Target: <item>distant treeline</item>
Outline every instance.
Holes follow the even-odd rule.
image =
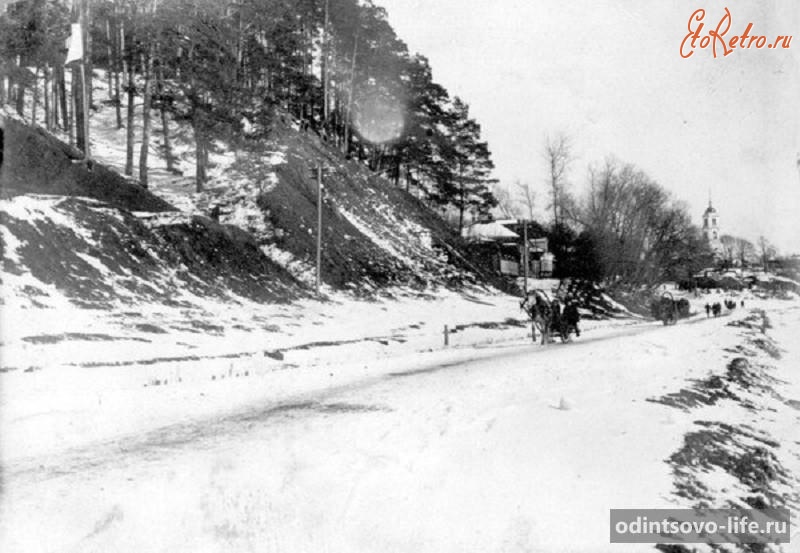
[[[700,270],[714,264],[714,256],[701,229],[693,224],[687,206],[635,165],[609,157],[602,164],[590,167],[586,188],[582,193],[573,195],[562,185],[552,186],[556,191],[550,201],[559,217],[549,227],[531,226],[531,233],[548,236],[551,250],[556,258],[555,277],[576,277],[612,285],[650,286],[666,281],[679,281],[687,279]]]

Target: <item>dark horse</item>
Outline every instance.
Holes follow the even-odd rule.
[[[536,329],[538,328],[542,336],[541,341],[543,345],[551,341],[550,335],[552,326],[554,312],[553,305],[545,293],[540,290],[534,290],[525,297],[520,304],[520,308],[526,312],[531,320],[532,324],[532,340],[536,342]]]

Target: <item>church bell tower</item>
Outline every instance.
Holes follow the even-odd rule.
[[[710,199],[709,200],[709,204],[703,215],[703,232],[713,251],[718,252],[722,250],[722,244],[720,238],[721,234],[719,226],[719,216]]]

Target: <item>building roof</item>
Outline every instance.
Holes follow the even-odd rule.
[[[488,223],[482,223],[474,224],[462,230],[462,237],[477,240],[511,240],[518,239],[519,235],[500,224],[498,221]]]

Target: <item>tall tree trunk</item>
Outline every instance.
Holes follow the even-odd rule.
[[[43,93],[43,120],[45,128],[50,131],[52,127],[51,125],[49,105],[49,70],[48,65],[46,62],[42,65],[43,81],[42,89]],[[48,20],[47,13],[47,3],[45,2],[43,6],[43,14],[42,18],[45,22]],[[37,89],[38,91],[38,82],[36,82]]]
[[[395,146],[393,153],[393,179],[395,187],[399,187],[400,178],[401,174],[401,167],[400,156]]]
[[[123,56],[123,66],[127,74],[127,83],[126,87],[127,97],[127,118],[126,141],[126,163],[124,173],[129,176],[133,176],[134,154],[134,141],[135,137],[134,132],[135,106],[135,94],[134,65],[131,53],[127,55]]]
[[[163,145],[167,168],[168,172],[173,173],[177,172],[174,166],[174,158],[172,152],[169,130],[168,119],[166,109],[162,106],[160,109],[161,120],[163,135]]]
[[[51,87],[50,83],[51,83],[49,67],[46,64],[43,69],[43,99],[44,119],[45,127],[48,131],[52,131],[52,114],[50,98]]]
[[[195,107],[192,113],[192,124],[195,137],[195,142],[196,150],[195,154],[196,160],[196,170],[195,174],[196,182],[196,192],[202,192],[206,181],[207,148],[206,143],[206,139],[201,116],[199,109]]]
[[[244,28],[241,9],[238,14],[237,34],[236,41],[236,64],[234,76],[234,80],[237,84],[244,85],[244,78],[245,74],[244,69],[243,36],[243,28]]]
[[[15,106],[17,114],[21,117],[24,117],[24,105],[25,89],[24,85],[19,81],[16,86],[16,99]]]
[[[160,99],[159,104],[163,137],[163,148],[168,172],[175,173],[174,160],[169,133],[169,129],[166,105],[166,101],[164,96],[163,75],[163,71],[160,65],[159,66],[157,85],[158,89],[158,94]]]
[[[20,117],[24,117],[24,103],[25,89],[23,81],[20,79],[16,84],[16,111]],[[21,69],[21,56],[18,55],[16,59],[16,64],[18,69]]]
[[[91,67],[87,68],[87,61],[90,57],[88,41],[88,5],[87,0],[79,0],[73,3],[72,12],[72,20],[80,25],[81,37],[72,37],[81,39],[82,51],[82,56],[80,60],[72,65],[72,89],[74,118],[76,138],[76,145],[88,158],[90,154],[89,149],[90,144],[89,133],[89,113],[91,81]]]
[[[34,74],[32,96],[31,119],[31,124],[34,125],[36,124],[37,116],[37,108],[39,101],[39,88],[38,84],[40,71],[40,67],[38,65],[35,69]]]
[[[83,93],[82,86],[81,69],[79,64],[75,64],[72,69],[72,80],[73,102],[74,118],[76,142],[77,148],[83,152],[86,152],[85,118],[87,115],[84,111]]]
[[[195,174],[196,182],[196,192],[202,192],[206,183],[207,175],[206,169],[207,159],[207,155],[206,140],[202,129],[198,127],[195,129],[196,137],[196,170]]]
[[[329,20],[329,0],[325,0],[324,9],[323,46],[322,44],[321,76],[323,81],[323,124],[327,125],[329,117],[329,61],[328,42]]]
[[[75,146],[75,126],[74,122],[75,116],[75,102],[74,85],[75,87],[74,79],[70,75],[70,88],[68,96],[68,125],[67,132],[68,130],[69,143],[71,146]]]
[[[123,58],[124,30],[123,25],[116,23],[120,29],[118,33],[115,25],[113,41],[112,42],[113,57],[112,58],[114,83],[114,102],[116,117],[117,129],[123,128],[121,92],[121,80],[120,73],[123,69]]]
[[[55,65],[56,74],[55,79],[57,81],[58,99],[62,121],[62,128],[68,135],[71,134],[70,127],[71,127],[69,110],[68,105],[66,89],[66,71],[61,63]]]
[[[139,178],[143,187],[148,188],[148,155],[150,139],[151,107],[151,85],[153,66],[154,47],[151,43],[146,54],[146,59],[143,64],[144,77],[143,94],[143,113],[142,120],[143,124],[142,135],[142,141],[139,160]]]
[[[86,99],[86,118],[90,117],[88,112],[93,104],[93,82],[92,39],[89,31],[90,23],[89,0],[81,0],[82,17],[81,18],[83,35],[84,54],[83,58],[84,68],[84,79]]]
[[[353,52],[352,52],[350,72],[350,78],[348,94],[348,102],[346,112],[346,117],[344,123],[343,153],[348,154],[350,148],[352,119],[352,112],[353,102],[356,61],[358,50],[358,43],[360,27],[357,26],[354,38]]]
[[[105,19],[106,45],[106,52],[108,61],[106,74],[107,80],[108,98],[110,102],[113,102],[115,97],[114,95],[113,78],[115,62],[113,52],[112,42],[113,38],[111,27],[110,18]]]
[[[460,237],[463,230],[464,215],[465,207],[465,187],[463,179],[463,168],[459,172],[459,225],[458,232]]]
[[[56,130],[59,126],[59,89],[57,77],[57,69],[58,63],[57,61],[50,73],[51,103],[50,102],[51,116],[51,130]]]

